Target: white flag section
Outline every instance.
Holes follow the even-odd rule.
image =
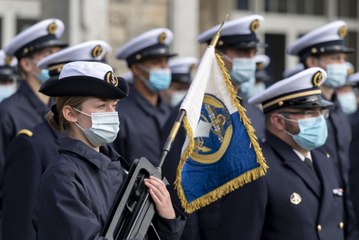
[[[233,190],[265,174],[267,167],[252,126],[237,98],[224,64],[221,58],[215,54],[214,46],[209,46],[206,51],[198,68],[197,73],[181,106],[186,112],[183,122],[187,136],[182,151],[181,159],[177,170],[176,185],[178,194],[185,211],[189,213],[207,205]]]

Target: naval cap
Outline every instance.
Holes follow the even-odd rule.
[[[262,92],[249,99],[248,102],[253,105],[261,104],[264,113],[267,113],[277,109],[286,107],[297,108],[303,108],[308,109],[320,107],[323,108],[331,106],[333,104],[327,101],[322,98],[322,93],[320,87],[325,81],[327,76],[326,72],[320,68],[316,67],[307,69],[289,78],[277,82]]]
[[[91,61],[104,62],[106,57],[110,53],[112,49],[110,45],[104,41],[98,40],[92,40],[94,41],[89,41],[72,46],[50,55],[46,57],[39,61],[38,67],[44,69],[48,69],[50,77],[55,77],[59,75],[63,66],[68,62],[79,61]]]
[[[59,40],[64,32],[64,25],[62,21],[58,19],[46,19],[35,24],[26,29],[15,36],[5,48],[5,53],[9,56],[16,56],[18,60],[25,56],[29,55],[35,51],[48,47],[64,47],[68,45]]]
[[[322,54],[329,53],[336,53],[340,52],[347,53],[353,52],[353,49],[346,48],[344,41],[344,37],[347,35],[348,29],[346,22],[338,20],[311,31],[298,39],[288,48],[287,52],[292,55],[296,55],[300,57],[302,61],[307,57],[311,55],[317,56]]]
[[[255,75],[257,80],[266,81],[271,79],[266,70],[267,67],[270,63],[270,58],[266,55],[255,55],[254,57],[254,61],[256,64],[256,71]]]
[[[128,85],[124,79],[116,76],[113,71],[112,67],[104,63],[98,62],[75,61],[65,64],[62,69],[58,79],[51,79],[45,82],[41,87],[39,91],[45,95],[54,97],[61,96],[90,96],[107,99],[121,99],[128,95]]]
[[[147,58],[154,57],[162,57],[160,56],[171,57],[178,54],[170,53],[169,46],[172,42],[173,38],[173,32],[166,28],[157,28],[146,32],[130,40],[117,50],[116,55],[117,59],[125,59],[130,67],[134,63],[139,62]]]
[[[169,64],[168,64],[171,71],[172,77],[172,82],[180,82],[188,84],[192,81],[192,77],[191,74],[193,71],[197,66],[199,62],[197,58],[193,57],[183,57],[179,58],[174,58],[169,60]]]
[[[259,15],[252,15],[229,21],[224,24],[222,28],[220,37],[217,44],[217,48],[224,48],[226,47],[238,49],[244,49],[257,48],[258,42],[259,42],[255,32],[257,31],[261,24],[264,20],[263,16]],[[219,28],[220,25],[217,25],[204,32],[197,38],[198,42],[203,43],[209,44]]]
[[[16,67],[18,62],[17,62],[16,58],[8,56],[6,56],[5,52],[2,50],[0,50],[0,80],[8,80],[13,79],[14,75],[15,73],[16,75]]]

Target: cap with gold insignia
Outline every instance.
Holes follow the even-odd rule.
[[[265,55],[257,55],[253,57],[256,64],[256,71],[255,75],[257,80],[266,81],[270,80],[271,78],[268,74],[266,70],[267,66],[270,64],[270,60],[269,56]]]
[[[158,28],[146,32],[130,40],[117,50],[116,55],[116,59],[123,59],[127,61],[128,66],[130,66],[134,63],[139,62],[145,59],[153,57],[162,57],[160,56],[171,57],[178,54],[171,53],[168,46],[172,43],[173,37],[173,33],[169,29],[163,28]]]
[[[38,50],[49,47],[64,47],[68,45],[59,40],[64,32],[64,25],[62,21],[58,19],[46,19],[35,24],[26,29],[15,36],[5,48],[5,53],[9,56],[16,56],[18,60]]]
[[[259,27],[264,20],[263,16],[259,15],[252,15],[229,21],[224,24],[221,31],[221,35],[219,39],[217,44],[217,48],[225,48],[227,47],[237,49],[244,49],[257,48],[259,41],[257,37],[256,32]],[[197,38],[198,42],[203,43],[209,44],[219,28],[219,25],[217,25],[204,32]]]
[[[344,38],[346,35],[348,30],[347,25],[344,21],[338,20],[311,31],[298,39],[288,48],[287,52],[292,55],[298,55],[302,61],[307,57],[311,55],[316,56],[327,53],[339,53],[337,52],[350,53],[354,51],[354,50],[347,47],[344,42]]]
[[[48,56],[39,61],[38,66],[43,69],[48,69],[50,77],[57,77],[60,73],[62,68],[66,63],[76,61],[92,61],[103,62],[107,56],[112,50],[109,44],[103,41],[99,40],[92,40],[94,41],[89,41],[67,48],[55,53]]]
[[[191,83],[192,79],[192,73],[196,68],[199,62],[197,58],[193,57],[183,57],[179,58],[174,58],[169,60],[169,67],[171,71],[172,77],[172,82],[180,82],[188,84]]]
[[[117,77],[110,66],[104,63],[97,62],[75,61],[64,65],[59,75],[58,79],[51,79],[45,82],[41,87],[39,91],[48,96],[92,96],[107,99],[121,99],[128,95],[128,86],[126,82],[123,78]]]
[[[267,113],[277,109],[286,107],[295,108],[311,109],[312,108],[326,108],[333,105],[332,103],[323,99],[320,87],[325,81],[327,76],[326,72],[320,68],[316,67],[307,69],[289,78],[277,82],[262,92],[254,96],[247,101],[251,104],[256,105],[261,104],[264,113]]]
[[[0,50],[0,80],[5,79],[3,80],[8,80],[13,79],[14,74],[16,74],[16,70],[17,62],[16,58],[11,57],[7,56],[3,50]]]

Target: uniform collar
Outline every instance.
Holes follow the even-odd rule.
[[[148,101],[133,87],[130,89],[129,98],[133,98],[137,105],[147,114],[153,116],[158,114],[158,112],[163,112],[163,113],[167,112],[169,108],[168,106],[163,100],[159,94],[158,98],[158,102],[159,102],[157,106],[154,106]]]
[[[118,159],[119,155],[113,151],[106,151],[105,148],[100,147],[100,153],[91,148],[81,141],[67,137],[65,137],[59,140],[59,152],[73,156],[74,156],[89,162],[97,167],[103,171],[107,170],[108,167],[112,160]],[[103,154],[101,150],[105,150]],[[110,154],[110,156],[104,155],[106,154]]]

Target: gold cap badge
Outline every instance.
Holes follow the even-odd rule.
[[[165,32],[163,32],[159,35],[158,40],[160,44],[164,44],[165,41],[167,37]]]
[[[347,34],[348,30],[347,26],[341,26],[338,31],[338,35],[342,38],[344,38]]]
[[[118,79],[114,72],[110,71],[108,71],[105,75],[105,80],[109,83],[115,86],[116,88],[118,85]]]
[[[322,81],[323,80],[323,76],[321,71],[316,72],[313,76],[312,79],[313,88],[314,87],[320,86],[319,85]]]
[[[12,56],[6,56],[5,59],[5,63],[6,65],[10,65],[12,60]]]
[[[52,22],[52,23],[48,25],[47,30],[49,34],[55,34],[58,27],[56,23],[54,22]]]
[[[91,53],[92,57],[96,58],[100,56],[102,54],[103,50],[103,47],[102,49],[101,45],[97,45],[92,49]]]
[[[256,20],[253,20],[250,26],[251,31],[254,32],[260,27],[260,23],[258,19],[254,19]]]

